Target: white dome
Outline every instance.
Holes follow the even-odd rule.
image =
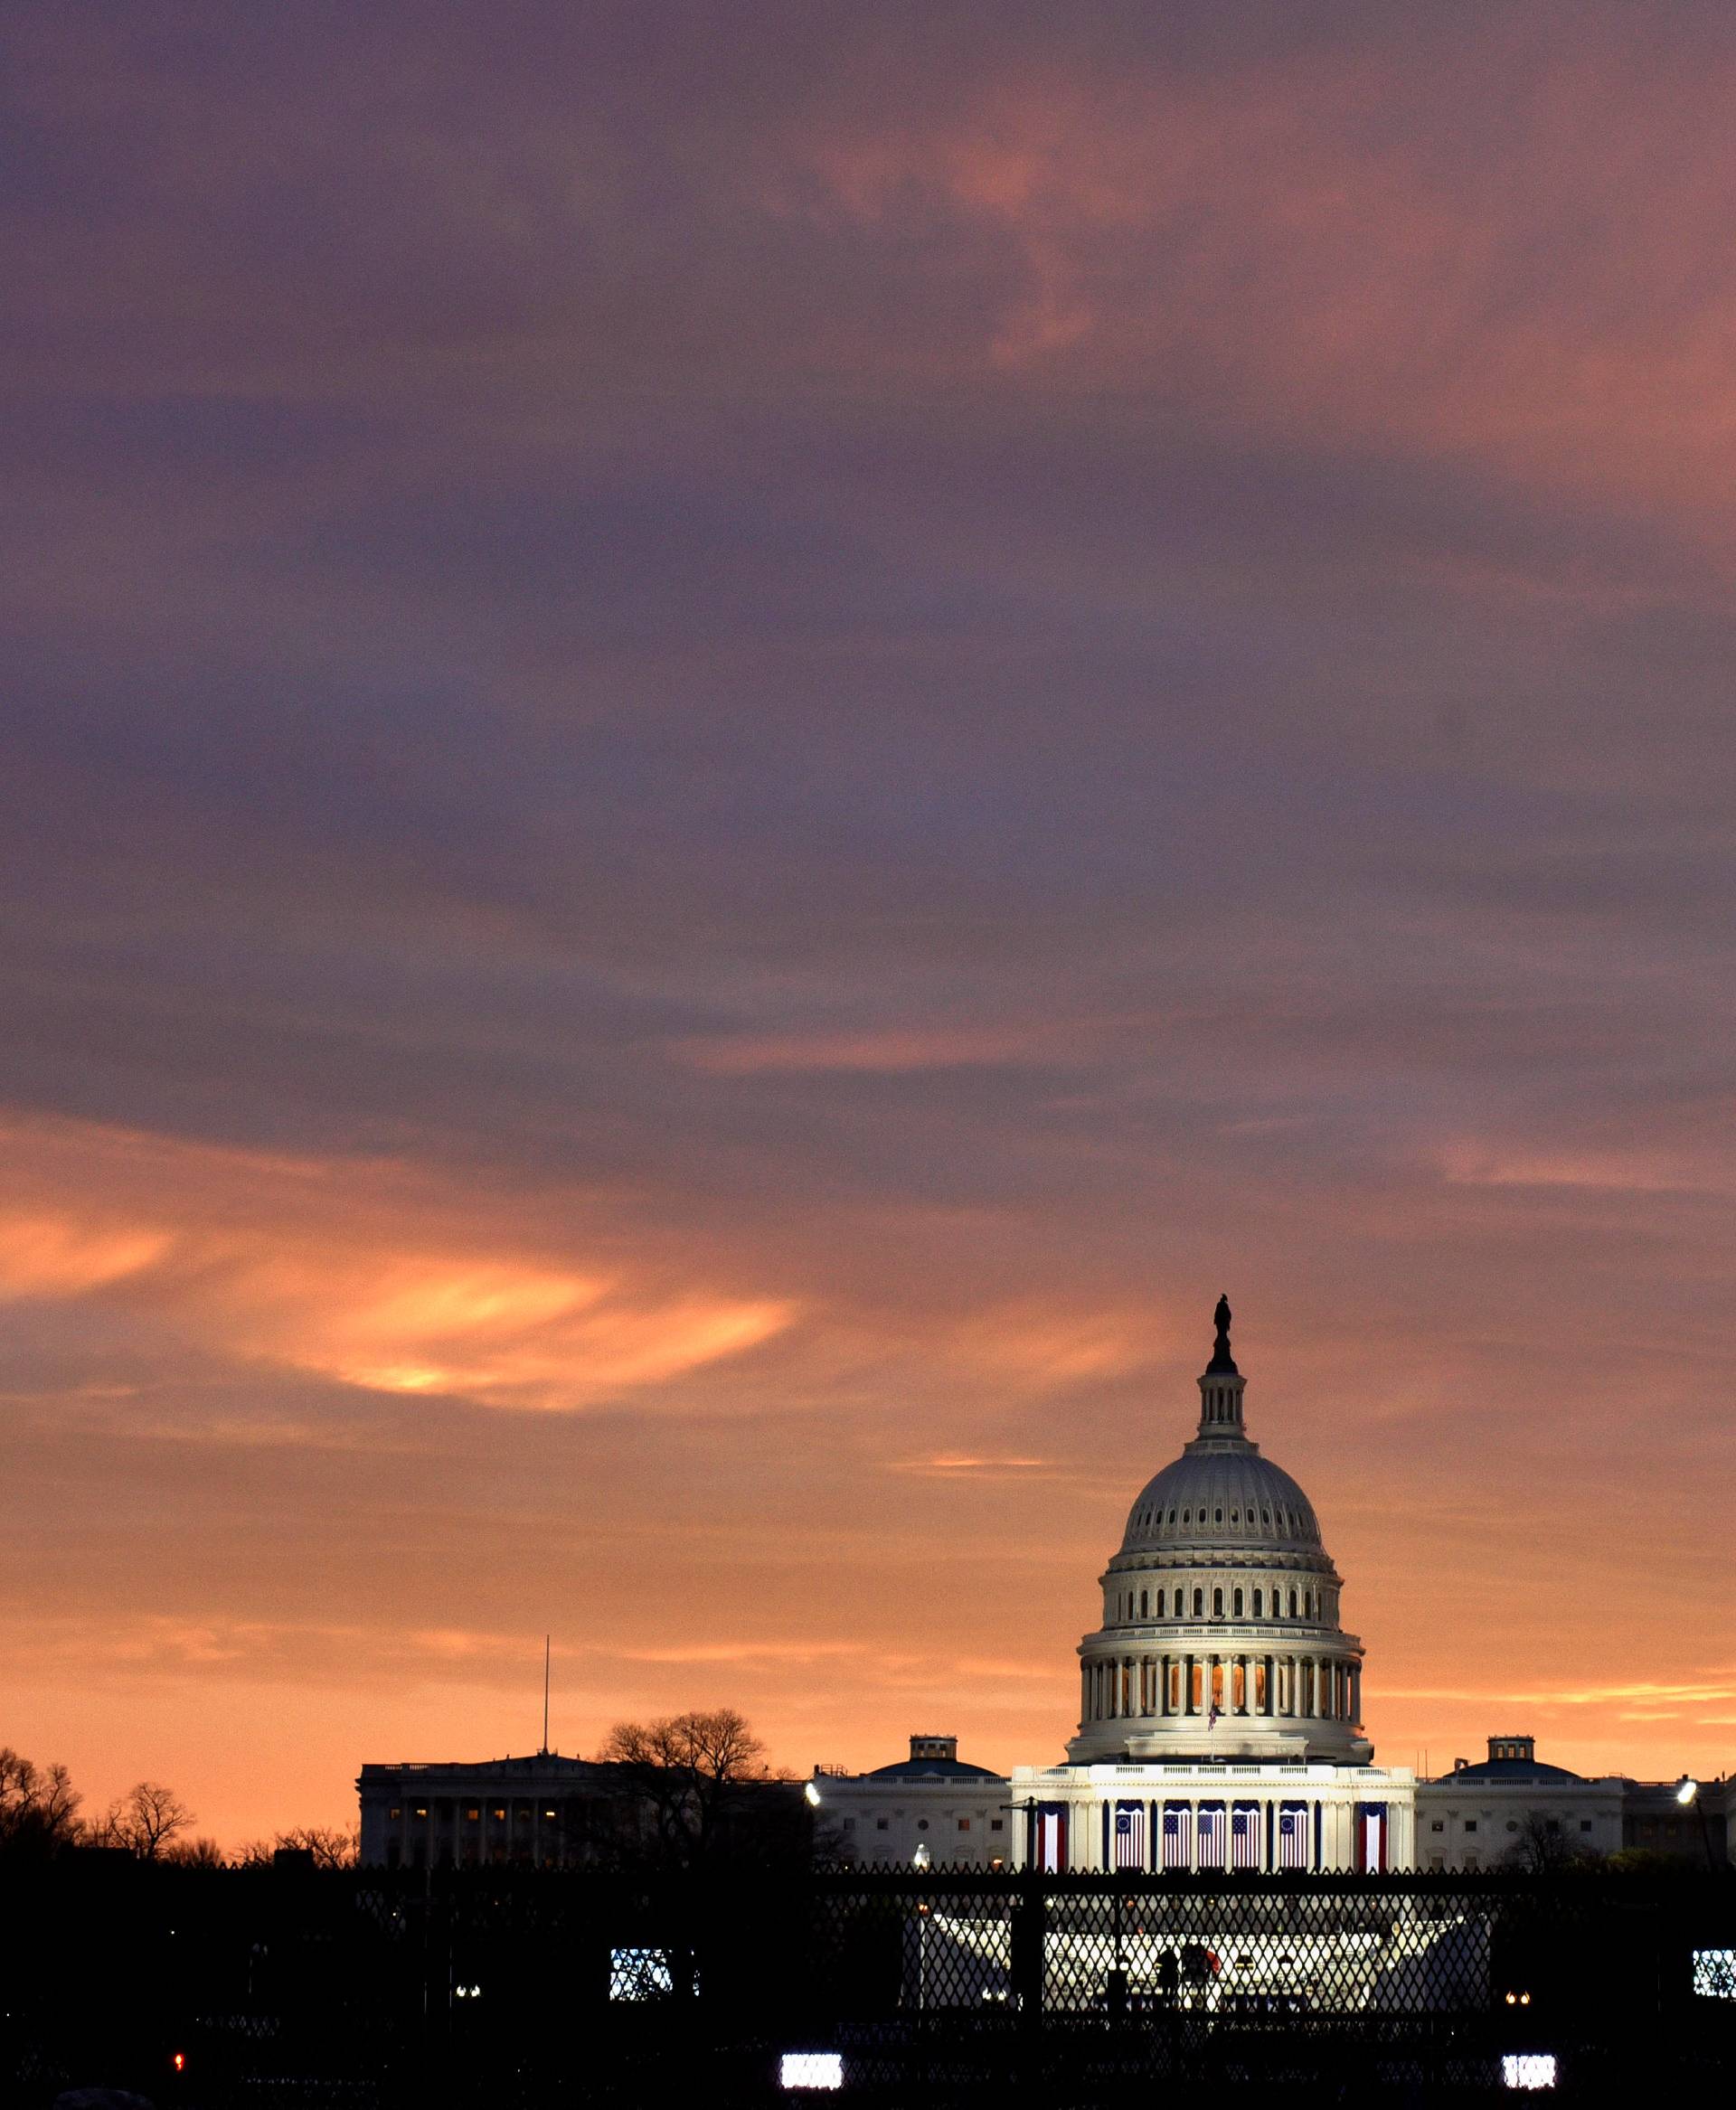
[[[1122,1544],[1123,1552],[1191,1545],[1233,1548],[1244,1546],[1321,1548],[1321,1535],[1314,1511],[1297,1482],[1250,1445],[1238,1451],[1186,1452],[1156,1474],[1134,1502]]]

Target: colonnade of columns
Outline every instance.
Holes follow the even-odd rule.
[[[1081,1719],[1086,1722],[1140,1717],[1166,1718],[1210,1715],[1326,1719],[1353,1723],[1361,1721],[1361,1665],[1326,1655],[1262,1653],[1184,1653],[1090,1658],[1082,1666]]]

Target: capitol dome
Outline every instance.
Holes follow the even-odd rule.
[[[1219,1300],[1213,1356],[1203,1376],[1197,1435],[1146,1484],[1132,1504],[1121,1545],[1102,1578],[1104,1625],[1081,1642],[1081,1719],[1068,1753],[1071,1763],[1232,1758],[1322,1759],[1365,1766],[1373,1753],[1360,1727],[1362,1644],[1339,1626],[1340,1578],[1326,1550],[1315,1511],[1295,1479],[1261,1455],[1242,1423],[1245,1383],[1230,1351],[1230,1305]]]
[[[1322,1541],[1316,1515],[1298,1484],[1283,1470],[1258,1455],[1251,1443],[1243,1453],[1184,1454],[1157,1474],[1135,1500],[1123,1541],[1123,1553],[1186,1543],[1271,1546],[1287,1543],[1318,1550]]]

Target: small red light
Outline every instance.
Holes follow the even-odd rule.
[[[172,2056],[172,2068],[177,2073],[184,2071],[186,2061],[184,2053],[178,2051]]]

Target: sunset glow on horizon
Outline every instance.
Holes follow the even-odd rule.
[[[1732,486],[1736,19],[1725,10],[1137,7],[711,5],[242,11],[39,10],[7,31],[5,550],[0,928],[0,1352],[8,1662],[0,1743],[68,1766],[91,1808],[145,1776],[173,1784],[222,1843],[351,1817],[360,1765],[534,1749],[552,1638],[553,1743],[590,1754],[618,1719],[734,1705],[783,1766],[884,1764],[925,1731],[995,1766],[1059,1762],[1079,1706],[1075,1650],[1137,1490],[1193,1435],[1215,1297],[1233,1298],[1250,1436],[1307,1490],[1340,1574],[1378,1763],[1443,1769],[1507,1731],[1585,1774],[1736,1770],[1736,1635],[1727,1584],[1736,1373]]]

